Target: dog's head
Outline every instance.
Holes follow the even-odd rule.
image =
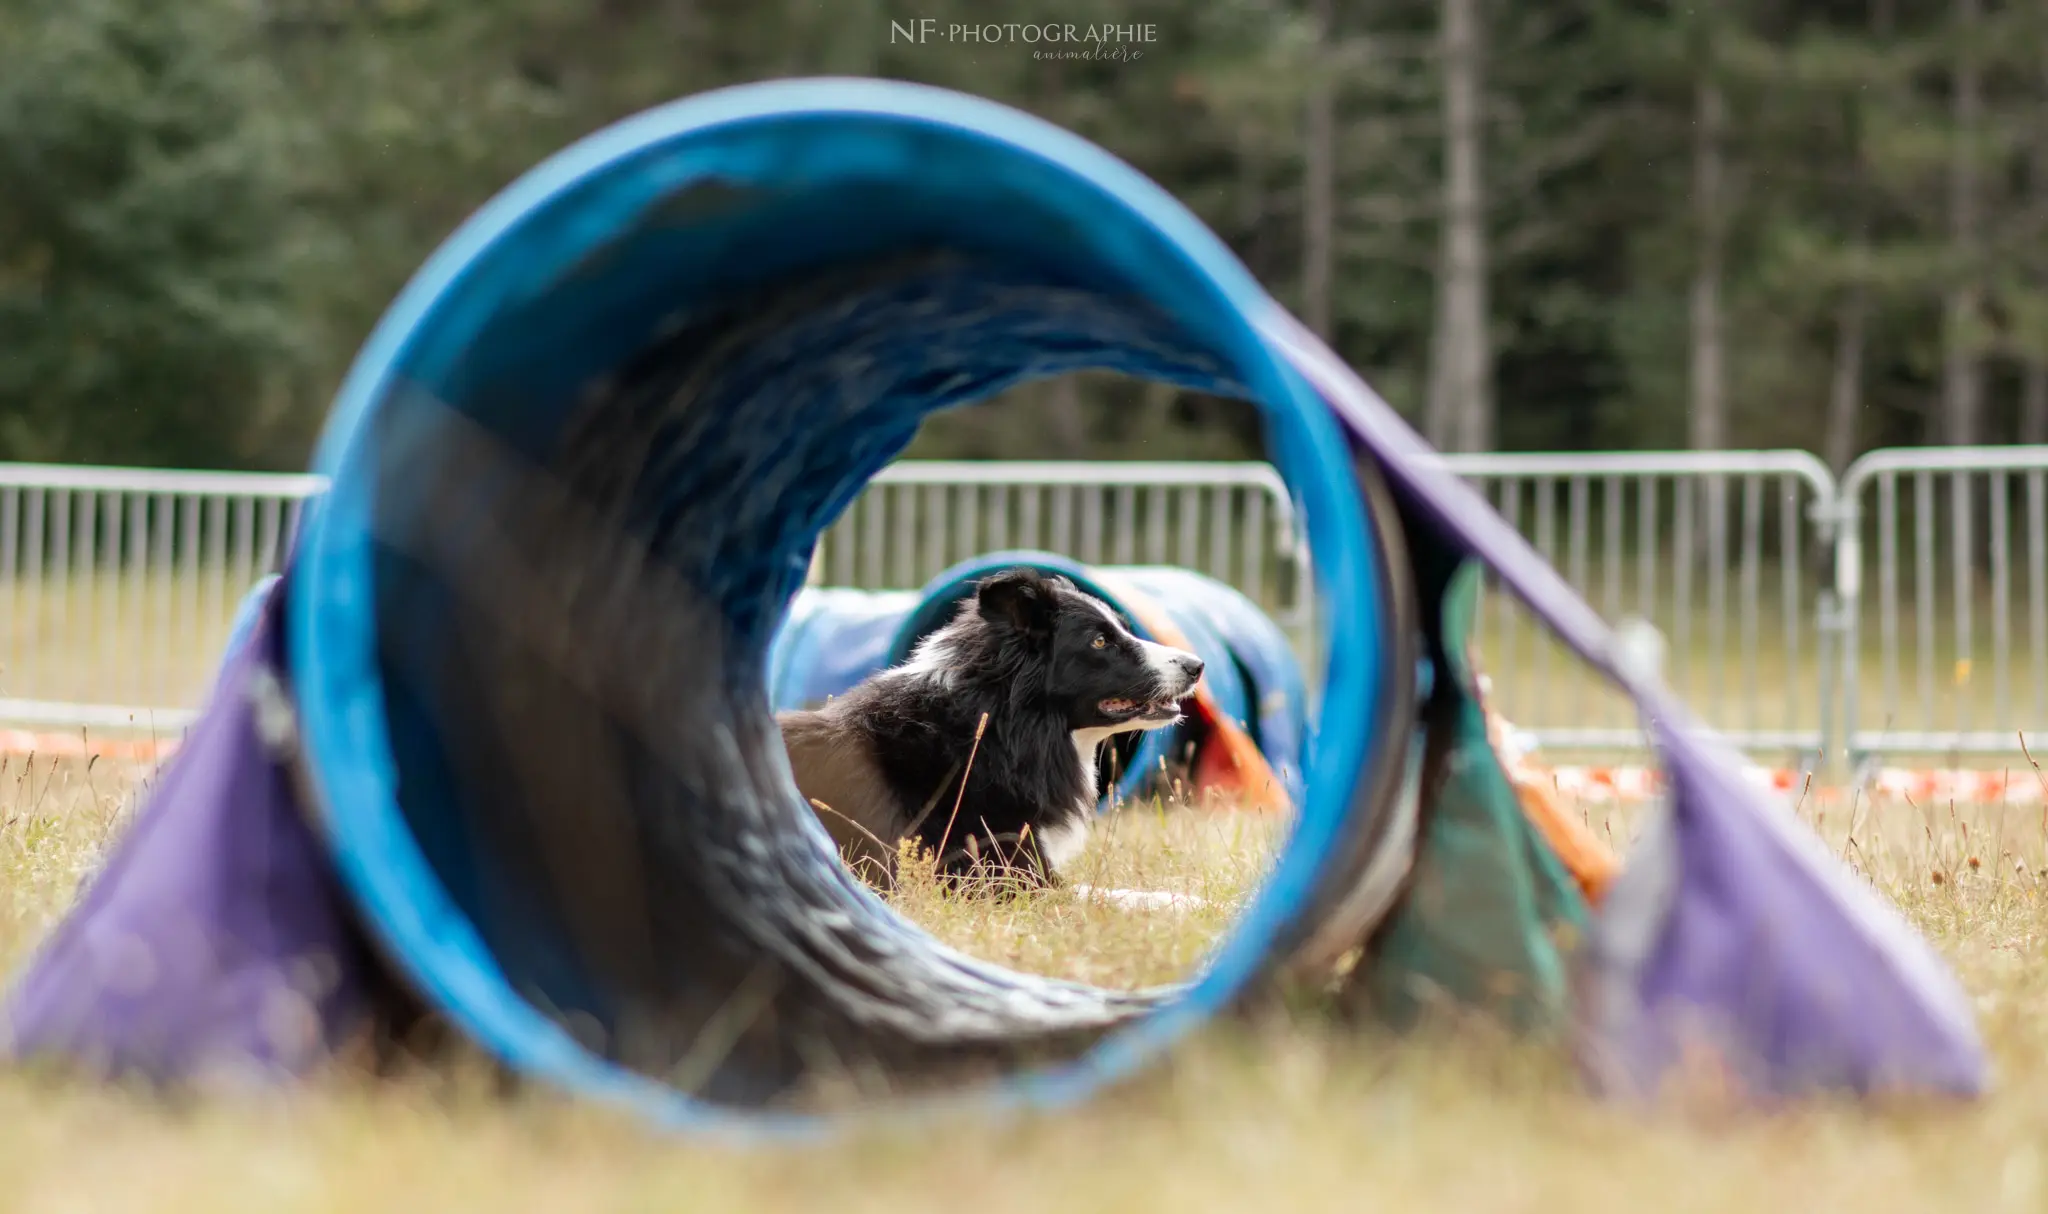
[[[1081,591],[1068,579],[1020,567],[988,577],[978,584],[976,609],[981,619],[1043,663],[1046,697],[1067,716],[1070,729],[1140,730],[1162,728],[1179,720],[1181,701],[1195,690],[1205,663],[1193,653],[1139,639],[1106,603]]]

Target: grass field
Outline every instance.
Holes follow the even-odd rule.
[[[1831,811],[1816,823],[1831,845],[1893,897],[1955,963],[1975,998],[2001,1071],[1999,1092],[1979,1107],[1868,1110],[1820,1105],[1749,1119],[1638,1115],[1581,1097],[1552,1058],[1469,1027],[1403,1043],[1311,1023],[1214,1029],[1146,1076],[1072,1114],[1004,1125],[960,1119],[934,1134],[869,1131],[841,1144],[797,1153],[731,1153],[664,1137],[546,1095],[501,1102],[464,1074],[382,1087],[340,1076],[297,1095],[174,1110],[138,1096],[0,1075],[0,1211],[567,1210],[1113,1211],[1392,1210],[2041,1210],[2048,1207],[2048,833],[2038,809],[1900,806]],[[996,908],[966,905],[919,886],[904,895],[904,910],[967,950],[1020,967],[1122,985],[1168,978],[1193,963],[1260,872],[1274,833],[1256,820],[1229,814],[1163,813],[1151,806],[1116,819],[1078,877],[1096,886],[1193,892],[1213,904],[1191,912],[1131,910],[1060,892]],[[118,827],[139,769],[14,760],[0,770],[0,964],[11,968],[58,917]]]

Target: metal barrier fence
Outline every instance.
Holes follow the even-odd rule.
[[[1863,456],[1844,473],[1837,498],[1840,539],[1837,566],[1845,651],[1858,656],[1843,673],[1844,735],[1850,753],[1910,752],[1927,754],[2012,753],[2020,748],[2019,734],[2048,728],[2048,446],[1890,449]],[[1875,580],[1863,582],[1867,564]]]
[[[140,727],[171,731],[181,727],[208,683],[236,603],[249,585],[279,561],[304,499],[322,486],[317,477],[0,464],[0,705],[0,719],[69,727]]]
[[[1299,642],[1306,641],[1312,572],[1289,490],[1274,468],[1264,463],[1028,462],[905,461],[886,468],[822,538],[813,562],[813,582],[869,589],[916,588],[956,562],[980,553],[1017,548],[1047,550],[1090,564],[1170,564],[1197,570],[1237,587],[1268,610]]]
[[[1822,631],[1825,555],[1809,534],[1813,518],[1833,503],[1833,480],[1820,460],[1800,450],[1729,452],[1553,455],[1480,454],[1441,457],[1446,466],[1480,490],[1607,619],[1636,616],[1655,625],[1667,640],[1666,678],[1696,711],[1740,745],[1753,750],[1819,751],[1829,731],[1830,715],[1822,668],[1828,648]],[[1642,734],[1632,706],[1563,649],[1510,598],[1489,588],[1475,640],[1502,712],[1550,749],[1623,750],[1639,747]]]
[[[325,487],[320,477],[0,464],[0,720],[60,727],[179,729],[189,720],[214,671],[236,605],[245,590],[280,561],[306,500]],[[902,462],[886,469],[821,540],[812,573],[836,584],[882,588],[916,588],[958,559],[999,548],[1038,547],[1090,562],[1175,564],[1204,570],[1244,590],[1308,647],[1311,573],[1290,493],[1273,468],[1259,463]]]
[[[1809,452],[1789,451],[1443,457],[1447,465],[1480,487],[1608,618],[1638,614],[1659,627],[1668,642],[1667,679],[1701,716],[1747,749],[1866,760],[1881,754],[1930,756],[2015,755],[2028,735],[2048,727],[2048,446],[1886,449],[1864,455],[1837,479]],[[1632,749],[1641,737],[1629,706],[1557,649],[1513,604],[1502,601],[1482,626],[1480,642],[1504,711],[1551,749]]]
[[[1862,457],[1837,481],[1813,455],[1798,451],[1438,457],[1485,495],[1604,615],[1645,617],[1667,638],[1666,678],[1705,719],[1751,751],[2010,755],[2022,732],[2048,726],[2048,447],[1888,449]],[[0,720],[74,727],[181,727],[208,682],[238,596],[280,558],[304,500],[322,488],[317,477],[0,465]],[[813,580],[874,588],[915,588],[959,558],[1003,547],[1045,548],[1088,562],[1178,564],[1227,580],[1267,607],[1311,657],[1316,636],[1312,568],[1287,486],[1263,463],[911,462],[889,467],[820,541]],[[1477,641],[1503,711],[1551,750],[1633,750],[1642,737],[1631,707],[1564,652],[1511,599],[1489,587]]]

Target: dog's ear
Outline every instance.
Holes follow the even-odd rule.
[[[1050,632],[1054,608],[1051,587],[1037,571],[1029,568],[1014,568],[987,578],[978,583],[977,600],[980,615],[991,622],[1009,626],[1023,633],[1035,635]]]

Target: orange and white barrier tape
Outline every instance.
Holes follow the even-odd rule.
[[[1829,784],[1792,769],[1751,766],[1744,772],[1752,784],[1801,803],[1826,804],[1840,802],[1856,791],[1866,800],[1931,805],[1958,803],[2033,805],[2048,803],[2048,774],[2027,765],[2006,769],[1914,769],[1890,767],[1876,769],[1856,790]],[[1489,737],[1513,780],[1554,790],[1559,797],[1582,804],[1641,804],[1660,794],[1663,780],[1660,770],[1644,765],[1595,766],[1542,764],[1529,758],[1525,733],[1487,707]],[[1482,705],[1489,684],[1481,677]]]
[[[0,729],[0,755],[69,758],[96,758],[143,763],[160,761],[174,751],[180,740],[177,736],[143,737],[112,735],[93,735],[90,731],[67,732],[34,731],[19,729]]]
[[[2013,771],[1957,769],[1913,769],[1880,767],[1859,788],[1867,800],[1933,805],[1956,803],[2038,805],[2048,801],[2043,775],[2028,767]],[[1523,761],[1513,774],[1553,786],[1561,796],[1591,804],[1630,804],[1648,801],[1661,790],[1663,779],[1660,771],[1646,766],[1545,766]],[[1826,803],[1843,800],[1852,790],[1814,780],[1794,770],[1751,767],[1745,772],[1752,784],[1796,800]]]
[[[2048,803],[2048,774],[2024,764],[2010,769],[1941,769],[1879,768],[1861,785],[1864,798],[1939,806],[1952,802],[2036,805]],[[1501,746],[1509,773],[1514,779],[1554,789],[1560,796],[1582,804],[1640,804],[1661,792],[1664,777],[1656,768],[1643,765],[1552,765],[1535,762],[1510,746]],[[141,763],[158,762],[172,755],[182,739],[176,735],[151,737],[72,731],[0,730],[0,755],[103,759]],[[1745,771],[1752,784],[1799,801],[1832,802],[1843,798],[1847,790],[1812,780],[1796,770],[1753,766]]]

